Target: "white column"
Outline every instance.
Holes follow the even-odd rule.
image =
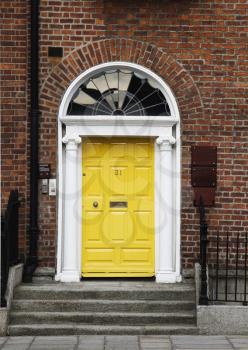
[[[173,222],[173,176],[172,153],[172,146],[176,141],[174,137],[170,136],[166,136],[162,137],[158,137],[156,142],[159,146],[160,150],[159,182],[160,180],[158,197],[159,199],[159,222],[158,233],[159,235],[157,251],[158,255],[156,277],[156,281],[162,283],[173,283],[177,281],[177,278],[174,264],[175,256],[175,250],[173,238],[174,225]]]
[[[80,280],[79,261],[78,237],[77,196],[78,189],[77,178],[77,157],[78,146],[81,142],[81,138],[77,136],[65,136],[62,140],[64,144],[66,144],[65,174],[64,203],[64,225],[62,243],[62,271],[60,280],[63,282],[77,282]]]

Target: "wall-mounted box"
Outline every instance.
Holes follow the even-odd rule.
[[[48,47],[48,57],[58,58],[62,58],[63,56],[63,48],[61,47]]]
[[[191,149],[191,157],[192,165],[195,166],[216,166],[217,164],[217,147],[215,146],[192,146]]]
[[[41,163],[39,165],[39,179],[46,179],[50,178],[50,165],[51,164]]]
[[[59,63],[63,57],[63,48],[61,47],[48,47],[48,58],[49,64],[55,65]]]
[[[49,179],[49,196],[55,196],[56,194],[56,179]]]
[[[215,190],[217,183],[217,147],[213,146],[191,146],[191,183],[194,190],[194,206],[200,206],[200,199],[202,199],[204,206],[213,206],[215,202]]]
[[[192,186],[195,187],[216,187],[216,167],[212,167],[206,166],[207,167],[199,166],[192,167],[191,176]]]

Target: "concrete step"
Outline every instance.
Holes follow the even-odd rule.
[[[55,273],[55,269],[50,267],[38,267],[35,271],[33,275],[33,277],[32,281],[36,283],[45,283],[50,282],[54,280]]]
[[[16,288],[15,292],[14,299],[37,300],[43,299],[44,300],[73,300],[82,299],[127,300],[182,300],[195,301],[195,291],[194,286],[186,284],[175,284],[159,285],[154,283],[151,285],[147,284],[135,285],[128,285],[129,287],[125,285],[103,285],[96,287],[96,284],[91,286],[90,285],[77,283],[71,284],[51,283],[46,285],[33,284],[27,285],[22,285]]]
[[[170,325],[162,326],[158,324],[147,326],[105,325],[60,325],[62,324],[54,325],[47,325],[33,324],[31,325],[10,325],[8,329],[8,333],[10,336],[31,335],[76,335],[144,335],[168,335],[173,334],[175,335],[180,334],[184,335],[191,334],[189,335],[198,334],[198,330],[195,326],[182,324],[176,325]]]
[[[10,314],[10,323],[8,331],[10,335],[54,335],[87,334],[197,334],[195,311],[195,286],[189,283],[167,284],[158,284],[148,281],[121,281],[85,281],[81,283],[58,283],[54,282],[25,284],[17,287],[14,292],[14,297]]]
[[[195,304],[193,301],[177,300],[112,300],[98,300],[94,299],[76,300],[38,300],[14,299],[12,302],[12,311],[23,311],[27,312],[31,311],[42,312],[76,312],[74,311],[83,312],[153,312],[174,312],[195,311]]]
[[[130,312],[126,313],[116,312],[106,312],[102,313],[98,312],[90,313],[85,312],[81,313],[77,312],[11,312],[10,319],[11,325],[20,324],[18,325],[31,324],[82,324],[88,325],[92,324],[97,325],[147,325],[147,326],[155,324],[187,324],[187,325],[195,323],[195,316],[193,312],[175,313],[136,313]]]

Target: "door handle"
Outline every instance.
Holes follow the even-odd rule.
[[[96,201],[93,202],[93,207],[96,208],[98,207],[98,202]]]

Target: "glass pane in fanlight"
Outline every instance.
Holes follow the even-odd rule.
[[[107,116],[111,115],[107,109],[106,110],[104,105],[98,105],[95,110],[94,109],[93,115],[105,115]]]
[[[95,86],[91,80],[84,85],[87,89],[98,90],[96,86]]]
[[[89,95],[82,91],[80,91],[77,97],[73,100],[74,102],[79,104],[82,105],[91,105],[96,103],[96,100],[93,98],[89,96]]]
[[[105,96],[105,101],[107,101],[109,107],[113,112],[116,108],[115,103],[114,104],[115,99],[114,101],[112,94],[109,94]]]
[[[127,91],[129,86],[130,81],[132,77],[132,73],[131,72],[127,73],[123,73],[121,70],[119,73],[119,90],[123,91]]]
[[[133,73],[134,72],[129,69],[126,69],[120,68],[119,71],[120,72],[124,74],[131,74],[132,76]]]
[[[166,100],[162,92],[160,91],[162,90],[157,89],[157,96],[160,100],[161,101],[167,102],[166,101]]]
[[[117,106],[117,104],[119,97],[119,90],[115,90],[115,92],[114,90],[112,94],[113,100],[114,101],[116,106]]]
[[[78,94],[79,96],[80,88],[78,88],[73,94],[72,99],[70,100],[74,101],[75,99],[76,97],[77,99]]]
[[[155,89],[161,90],[160,89],[160,87],[158,83],[153,79],[148,79],[147,81],[149,85]]]
[[[118,73],[119,72],[115,71],[108,72],[110,71],[106,72],[105,76],[108,83],[109,89],[112,90],[112,89],[114,90],[118,89]]]
[[[122,109],[124,101],[126,97],[127,93],[127,91],[119,91],[119,99],[118,108],[121,109]]]
[[[129,86],[132,76],[132,72],[126,72],[120,71],[119,74],[119,91],[118,104],[118,108],[122,108],[126,96],[126,92],[128,91]]]
[[[135,71],[134,74],[135,76],[141,80],[145,79],[144,75],[140,72]]]
[[[104,75],[103,73],[102,75],[96,78],[95,77],[92,79],[98,90],[102,93],[103,93],[108,90],[108,86]]]

